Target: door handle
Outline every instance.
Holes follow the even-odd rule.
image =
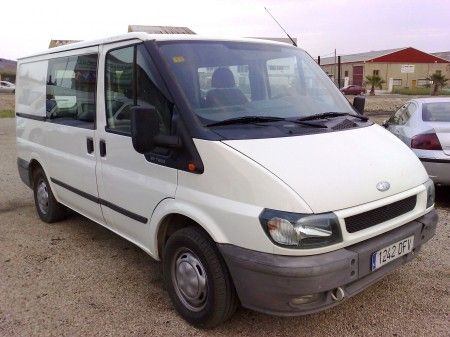
[[[104,140],[100,140],[99,145],[100,151],[100,155],[101,157],[105,157],[106,155],[106,144]]]
[[[88,154],[92,154],[94,151],[94,143],[93,138],[89,137],[86,140],[87,152]]]

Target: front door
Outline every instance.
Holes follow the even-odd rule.
[[[144,107],[150,105],[154,106],[160,114],[162,130],[170,131],[171,115],[171,106],[154,83],[153,64],[151,64],[145,48],[141,43],[123,42],[103,47],[100,66],[104,82],[99,87],[103,104],[100,112],[98,138],[100,153],[98,172],[99,182],[99,192],[104,216],[108,227],[126,237],[140,246],[151,248],[152,242],[149,242],[149,221],[153,211],[159,202],[166,198],[174,198],[177,184],[177,169],[149,162],[145,156],[135,151],[132,144],[130,128],[130,108],[136,105]]]

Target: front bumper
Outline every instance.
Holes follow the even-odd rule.
[[[284,256],[258,252],[226,244],[218,244],[219,248],[228,266],[242,305],[247,308],[273,315],[288,316],[307,314],[323,310],[336,305],[341,302],[333,300],[332,291],[339,287],[343,290],[344,298],[355,295],[394,270],[401,265],[413,259],[420,249],[423,243],[427,242],[436,233],[437,212],[433,210],[423,216],[389,232],[357,244],[324,254],[309,256]],[[376,251],[390,244],[405,238],[414,234],[415,247],[412,252],[395,260],[371,273],[371,254]],[[318,294],[316,301],[300,305],[291,305],[291,299],[309,294]]]
[[[450,185],[450,159],[446,160],[442,159],[433,159],[419,158],[424,166],[428,174],[433,181],[437,184]]]

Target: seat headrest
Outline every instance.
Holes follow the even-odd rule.
[[[231,88],[236,86],[233,74],[229,68],[225,67],[220,67],[215,70],[212,76],[211,82],[211,86],[214,88]]]

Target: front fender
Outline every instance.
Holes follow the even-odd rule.
[[[228,242],[227,236],[215,220],[201,209],[190,204],[176,199],[168,198],[163,200],[158,204],[153,213],[150,220],[150,236],[151,240],[150,245],[150,253],[155,259],[160,260],[160,257],[158,251],[158,232],[163,221],[168,216],[174,214],[179,214],[191,219],[200,225],[210,236],[215,242],[225,243]]]

